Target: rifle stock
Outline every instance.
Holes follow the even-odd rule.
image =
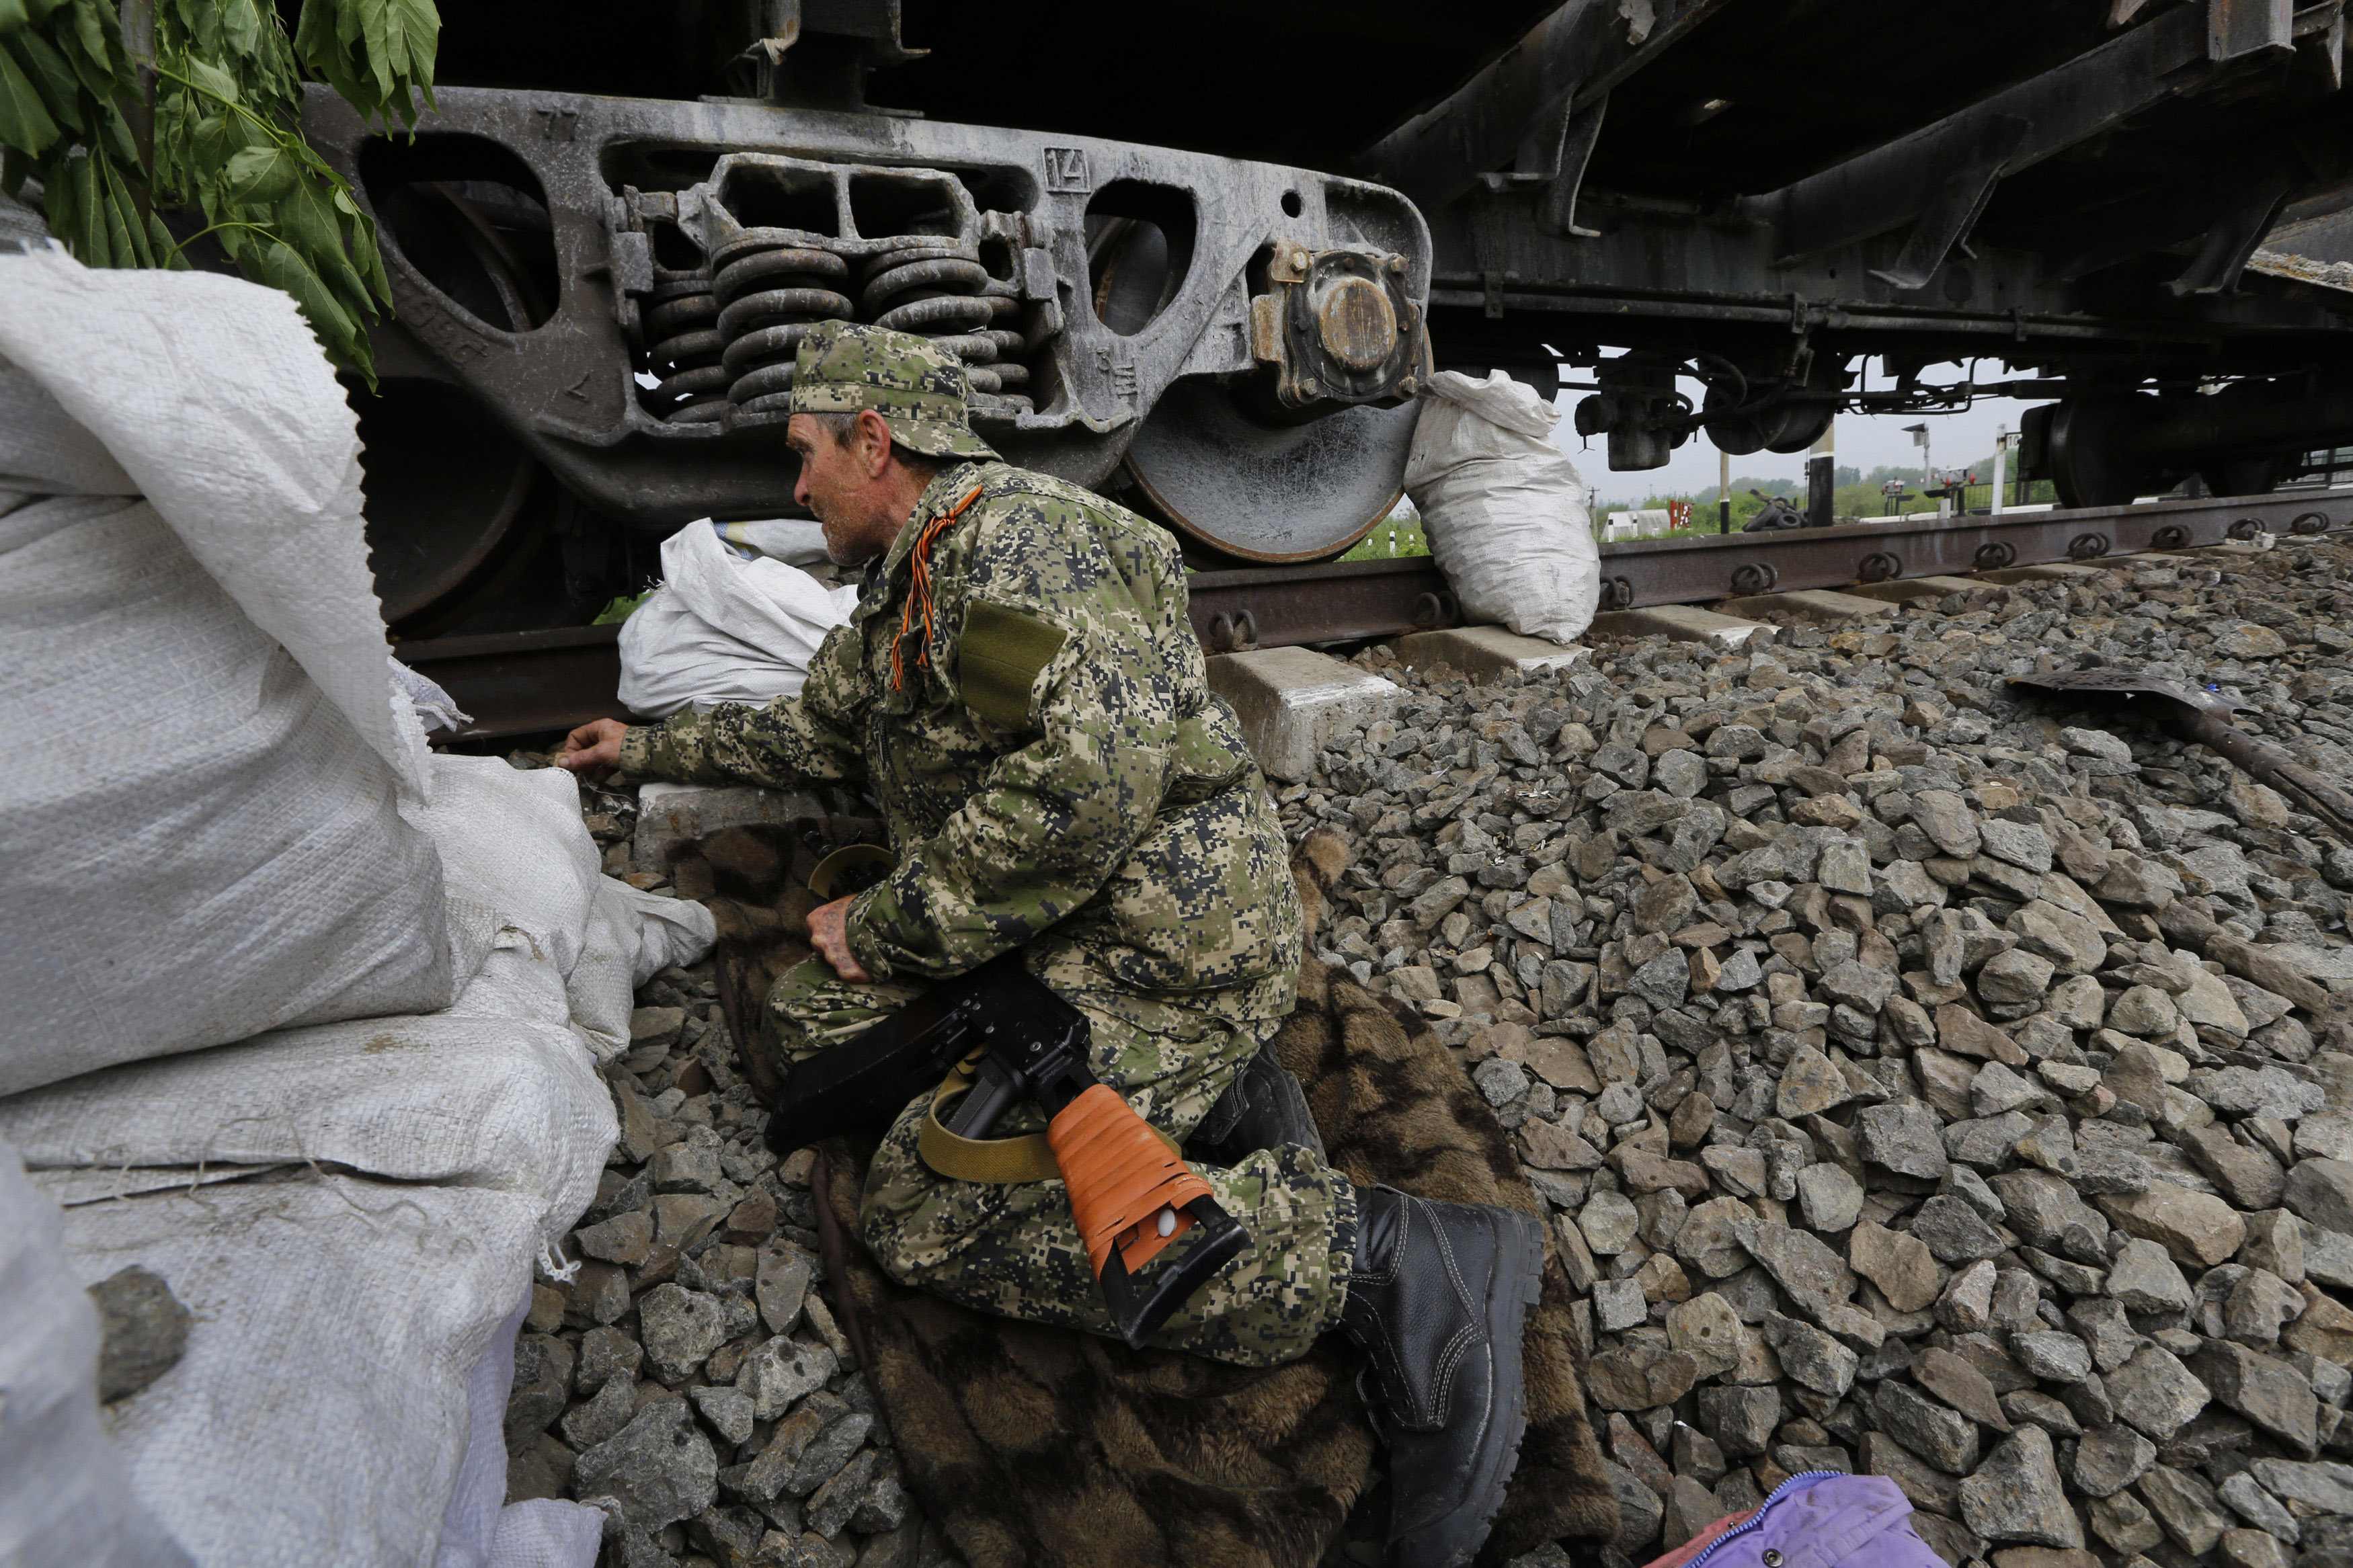
[[[790,1069],[766,1129],[767,1142],[779,1156],[832,1136],[881,1130],[913,1100],[934,1089],[960,1061],[977,1056],[975,1087],[956,1102],[944,1125],[961,1139],[985,1139],[1006,1110],[1023,1101],[1037,1102],[1050,1119],[1047,1136],[1095,1277],[1121,1338],[1140,1349],[1190,1297],[1248,1244],[1248,1232],[1218,1205],[1208,1184],[1115,1090],[1095,1079],[1087,1060],[1092,1029],[1082,1014],[1028,973],[1017,951],[941,984],[899,1012]],[[1170,1255],[1174,1242],[1198,1229],[1193,1244]]]

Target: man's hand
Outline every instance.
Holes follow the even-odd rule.
[[[617,765],[621,744],[628,728],[618,721],[609,718],[595,720],[571,731],[554,760],[558,765],[575,772]]]
[[[808,920],[811,944],[842,979],[853,983],[864,983],[872,979],[851,953],[846,932],[848,907],[853,899],[846,897],[823,905],[811,911]]]

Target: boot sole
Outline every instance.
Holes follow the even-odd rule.
[[[1440,1555],[1401,1554],[1393,1542],[1389,1560],[1429,1563],[1433,1568],[1459,1568],[1469,1562],[1485,1542],[1516,1469],[1526,1426],[1523,1344],[1528,1313],[1541,1300],[1544,1257],[1541,1227],[1534,1217],[1510,1211],[1504,1234],[1499,1236],[1498,1287],[1508,1284],[1504,1274],[1515,1267],[1520,1276],[1520,1289],[1498,1289],[1489,1293],[1485,1327],[1496,1358],[1498,1394],[1492,1452],[1501,1456],[1479,1488],[1453,1514],[1416,1534],[1425,1539],[1462,1532]]]

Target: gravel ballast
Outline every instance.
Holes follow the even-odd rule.
[[[2126,563],[2100,575],[1909,605],[1862,628],[1799,627],[1731,655],[1656,638],[1602,644],[1567,672],[1485,687],[1359,655],[1405,690],[1395,714],[1334,742],[1312,778],[1278,794],[1293,836],[1328,824],[1356,847],[1321,933],[1322,955],[1419,1010],[1517,1141],[1582,1304],[1590,1394],[1627,1520],[1606,1560],[1638,1563],[1800,1470],[1861,1470],[1894,1478],[1947,1561],[2006,1568],[2353,1563],[2353,1036],[2337,1012],[2353,980],[2344,915],[2353,853],[2290,802],[2200,749],[2009,693],[2008,677],[2096,662],[2148,664],[2247,703],[2240,721],[2331,778],[2353,778],[2353,549],[2306,543]],[[570,1248],[580,1274],[536,1291],[509,1412],[513,1496],[607,1498],[609,1563],[926,1564],[955,1559],[913,1510],[882,1415],[823,1299],[806,1162],[769,1159],[704,967],[660,974],[641,993],[633,1049],[611,1069],[623,1140]],[[589,821],[615,871],[628,871],[628,791],[589,791]]]

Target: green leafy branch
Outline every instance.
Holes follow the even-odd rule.
[[[291,38],[267,0],[131,0],[153,10],[153,58],[136,59],[111,0],[0,0],[0,187],[14,195],[38,178],[51,230],[88,266],[184,267],[186,246],[210,236],[245,276],[292,294],[335,361],[373,379],[366,327],[391,300],[373,225],[341,176],[302,140],[299,117],[305,75],[323,81],[370,121],[415,126],[419,98],[429,110],[439,19],[431,0],[305,0]],[[195,213],[202,226],[176,244],[157,207]]]

